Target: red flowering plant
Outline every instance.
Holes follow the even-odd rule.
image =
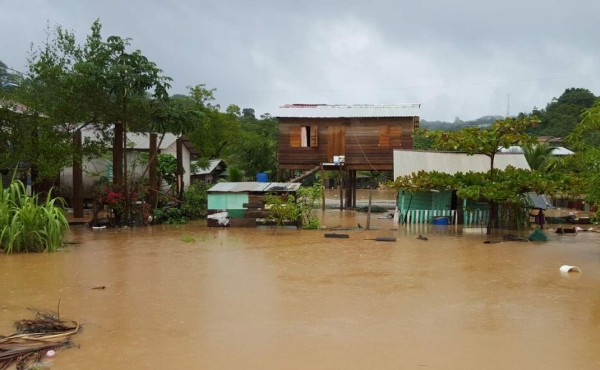
[[[116,214],[120,214],[124,210],[126,202],[126,198],[124,193],[116,189],[113,189],[106,187],[101,195],[100,200],[103,204],[109,206]]]

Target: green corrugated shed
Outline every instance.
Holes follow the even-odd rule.
[[[244,216],[246,210],[243,205],[244,203],[248,203],[249,197],[247,193],[208,193],[208,210],[225,210],[229,213],[229,217],[236,218],[240,218]]]
[[[400,195],[399,200],[399,207],[404,210],[411,209],[421,209],[444,210],[450,209],[452,194],[451,192],[419,192],[415,193],[405,193]]]

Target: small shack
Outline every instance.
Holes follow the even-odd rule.
[[[199,166],[197,161],[192,161],[192,163],[197,168],[192,172],[190,177],[192,182],[197,181],[203,181],[207,183],[215,184],[220,180],[226,177],[227,166],[223,160],[219,159],[211,159],[209,162],[207,167],[203,167]]]
[[[300,187],[300,183],[254,182],[222,182],[215,185],[208,190],[208,226],[256,227],[258,221],[267,218],[267,211],[265,208],[265,196],[269,194],[276,194],[282,196],[294,195]]]
[[[486,223],[489,215],[488,203],[484,201],[480,202],[458,198],[456,192],[431,190],[426,192],[409,192],[401,191],[398,195],[398,208],[401,213],[401,223],[409,223],[460,224],[471,225],[477,225]],[[459,172],[485,172],[489,170],[489,157],[482,155],[468,155],[464,153],[409,150],[394,150],[394,178],[409,175],[421,171],[430,172],[434,171],[446,173],[452,175]],[[495,168],[502,170],[509,166],[522,169],[530,169],[524,155],[520,153],[498,153],[495,158]]]

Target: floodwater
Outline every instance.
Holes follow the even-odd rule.
[[[550,234],[548,243],[505,242],[485,245],[486,236],[477,230],[468,234],[445,226],[393,230],[393,220],[372,217],[371,224],[376,230],[347,230],[350,239],[324,238],[323,231],[252,229],[216,229],[197,223],[181,226],[158,226],[125,230],[93,230],[73,227],[69,240],[75,243],[57,254],[0,255],[0,334],[11,334],[13,321],[32,316],[27,307],[53,311],[60,299],[60,317],[82,323],[85,329],[73,338],[77,347],[60,352],[52,361],[52,369],[527,369],[600,369],[600,233]],[[366,226],[366,215],[328,210],[322,216],[324,225],[344,227]],[[563,264],[577,265],[583,272],[561,275],[558,269]],[[397,236],[397,242],[373,242],[375,236]],[[418,234],[427,235],[428,241],[416,240]]]

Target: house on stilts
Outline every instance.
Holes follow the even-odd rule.
[[[286,178],[290,181],[300,181],[303,177],[318,171],[338,171],[347,181],[343,182],[341,192],[345,191],[345,204],[341,202],[341,207],[356,207],[356,187],[357,171],[375,171],[389,174],[390,181],[393,168],[393,149],[413,149],[413,132],[419,125],[419,114],[420,104],[372,105],[360,104],[352,105],[304,104],[289,104],[281,107],[275,115],[279,122],[278,151],[279,177]]]

